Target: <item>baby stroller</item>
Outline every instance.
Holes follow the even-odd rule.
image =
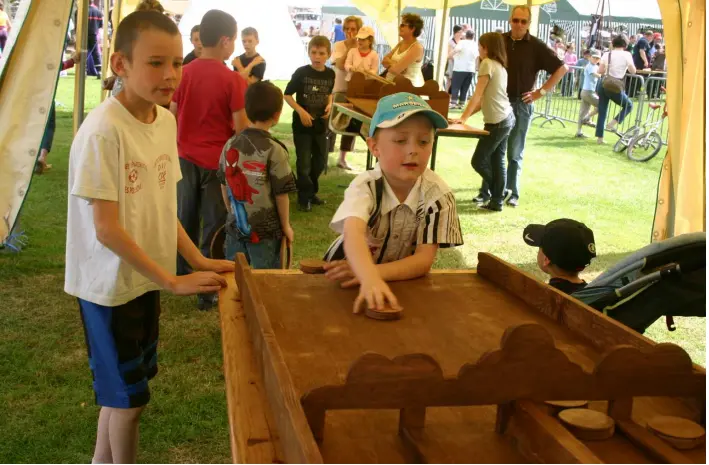
[[[626,258],[599,276],[585,288],[571,295],[636,331],[642,333],[660,317],[666,316],[668,330],[672,331],[676,329],[673,320],[673,316],[706,316],[706,303],[705,299],[706,283],[706,234],[702,232],[682,235],[646,246]]]

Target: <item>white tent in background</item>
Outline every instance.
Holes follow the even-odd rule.
[[[225,2],[224,0],[192,0],[186,10],[180,22],[179,28],[183,36],[184,49],[185,55],[192,49],[189,39],[190,30],[194,25],[199,24],[204,14],[211,9],[220,9],[232,15],[237,21],[239,32],[234,57],[244,52],[240,39],[240,31],[247,27],[254,27],[259,33],[260,44],[257,51],[264,57],[267,63],[265,79],[290,79],[295,69],[305,64],[307,58],[305,48],[291,20],[288,10],[288,3],[294,3],[283,0]]]

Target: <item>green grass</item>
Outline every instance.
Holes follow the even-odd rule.
[[[94,404],[81,326],[76,301],[63,293],[63,281],[68,153],[71,141],[72,77],[60,79],[57,136],[49,161],[54,169],[34,180],[22,213],[22,224],[31,242],[20,254],[0,254],[0,413],[0,462],[90,462],[94,442],[97,408]],[[521,206],[498,214],[482,214],[471,202],[480,180],[469,165],[476,141],[441,139],[436,170],[455,190],[466,246],[440,252],[436,268],[475,268],[478,251],[489,251],[544,279],[535,266],[536,250],[524,245],[520,231],[531,222],[544,223],[559,217],[573,217],[593,227],[600,255],[584,276],[588,279],[649,242],[661,156],[645,164],[634,163],[604,147],[572,139],[573,129],[532,128],[525,157]],[[230,457],[218,314],[195,312],[195,299],[164,296],[160,353],[160,373],[151,385],[153,399],[142,420],[139,461],[155,463],[186,462],[228,462]],[[326,228],[352,175],[334,167],[334,154],[328,174],[323,177],[322,196],[328,203],[309,214],[293,211],[293,226],[296,233],[295,258],[320,256],[335,235]],[[696,362],[704,364],[705,328],[703,319],[677,319],[679,330],[669,334],[660,320],[647,333],[656,340],[676,342],[686,348]],[[274,131],[291,148],[289,111]],[[98,81],[87,82],[87,109],[98,104]],[[361,170],[364,166],[364,145],[359,142],[349,161]]]

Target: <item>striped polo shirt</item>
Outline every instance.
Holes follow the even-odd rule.
[[[358,175],[351,183],[345,192],[344,198],[329,226],[340,235],[330,246],[325,257],[327,261],[344,259],[343,233],[345,220],[349,217],[358,217],[368,224],[368,242],[375,264],[386,263],[399,260],[414,254],[417,244],[434,244],[445,248],[464,244],[454,196],[447,184],[429,168],[421,175],[404,202],[399,202],[378,166],[374,169]]]

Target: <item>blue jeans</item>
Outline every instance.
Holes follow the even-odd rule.
[[[602,138],[604,134],[604,129],[608,111],[609,102],[612,101],[618,105],[621,109],[614,119],[618,122],[619,126],[625,118],[632,110],[633,104],[624,90],[620,94],[608,93],[603,87],[599,79],[598,91],[599,101],[598,113],[595,136],[599,138]]]
[[[519,177],[521,172],[523,156],[526,141],[526,137],[534,112],[534,105],[525,103],[520,99],[510,100],[512,106],[515,119],[515,123],[509,135],[507,150],[507,158],[508,162],[506,188],[512,192],[511,198],[519,198]]]
[[[508,144],[508,138],[515,124],[515,118],[512,112],[506,119],[496,124],[485,124],[483,128],[491,134],[480,139],[476,147],[471,163],[476,172],[482,177],[483,182],[480,194],[483,198],[490,198],[492,204],[502,206],[506,182],[505,157]]]
[[[245,254],[252,268],[257,269],[281,269],[280,256],[280,249],[281,241],[276,239],[262,239],[257,243],[253,243],[240,240],[232,234],[227,233],[225,243],[225,257],[230,260],[235,258],[236,254],[240,252]]]

